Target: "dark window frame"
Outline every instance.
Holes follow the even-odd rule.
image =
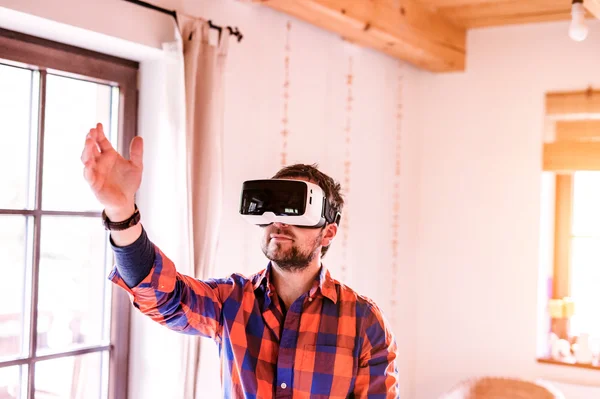
[[[110,345],[90,345],[81,349],[66,351],[44,356],[36,356],[38,284],[39,272],[41,219],[42,215],[64,215],[90,217],[100,217],[100,212],[43,211],[41,207],[41,192],[44,145],[44,121],[46,77],[48,70],[59,74],[119,87],[119,106],[118,151],[129,158],[129,144],[137,132],[138,91],[137,86],[139,63],[116,57],[0,28],[0,62],[16,63],[40,72],[39,114],[37,130],[38,142],[36,180],[36,197],[33,209],[22,210],[10,209],[0,209],[0,214],[9,214],[29,216],[34,219],[32,277],[30,319],[29,356],[16,358],[6,361],[0,362],[0,367],[20,365],[29,365],[28,370],[27,398],[33,398],[34,393],[35,368],[30,366],[39,361],[68,356],[110,351],[108,394],[110,399],[127,399],[130,318],[131,308],[127,294],[122,290],[112,287]]]

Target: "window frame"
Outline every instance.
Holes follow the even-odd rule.
[[[37,128],[36,179],[35,183],[36,195],[33,209],[0,209],[0,215],[20,215],[33,217],[33,250],[31,291],[32,295],[29,317],[29,355],[0,363],[0,367],[28,365],[27,397],[32,398],[34,394],[35,369],[33,365],[37,362],[62,357],[108,351],[109,355],[108,398],[113,399],[127,399],[130,319],[131,307],[126,293],[116,287],[111,287],[112,299],[111,306],[110,345],[95,345],[44,356],[36,356],[38,285],[39,276],[41,221],[42,216],[49,215],[100,217],[101,212],[46,211],[42,211],[41,202],[43,171],[46,79],[48,71],[56,71],[63,76],[67,76],[119,87],[119,99],[118,152],[129,158],[129,143],[137,134],[138,88],[137,89],[139,62],[132,61],[29,35],[0,28],[0,60],[23,65],[29,69],[37,70],[40,74],[39,111]]]
[[[574,171],[561,173],[556,173],[555,180],[555,198],[554,249],[554,259],[552,269],[552,299],[560,301],[571,297],[571,276],[572,272],[571,251],[572,234],[574,183]],[[570,334],[570,317],[565,317],[556,318],[550,317],[550,330],[560,338],[571,342],[575,337]],[[587,364],[565,362],[544,357],[538,358],[538,362],[557,365],[561,365],[600,371],[600,367],[597,363]]]
[[[558,300],[569,297],[571,293],[571,233],[573,214],[573,182],[574,178],[573,173],[557,173],[555,179],[555,216],[554,239],[554,253],[552,287],[552,298]],[[551,330],[561,338],[568,338],[568,318],[553,318]]]
[[[555,244],[554,255],[553,299],[561,299],[565,297],[570,297],[571,289],[570,281],[571,267],[571,240],[573,212],[573,183],[574,177],[572,173],[567,173],[563,174],[556,174],[555,217],[555,229],[554,240]]]
[[[552,264],[544,278],[550,275],[552,279],[551,294],[546,310],[550,323],[550,331],[571,343],[577,338],[569,335],[570,317],[573,311],[573,304],[571,300],[571,279],[572,271],[571,258],[573,207],[574,173],[578,171],[600,171],[600,91],[590,88],[586,90],[562,92],[546,92],[545,105],[546,122],[552,127],[545,132],[541,164],[543,172],[551,172],[555,174],[553,199],[554,203],[553,215],[554,219]],[[600,370],[600,363],[586,364],[552,359],[548,354],[538,355],[537,362],[543,363],[596,370]]]

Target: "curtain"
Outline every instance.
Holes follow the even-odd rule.
[[[185,78],[186,140],[186,176],[188,220],[188,241],[190,269],[182,272],[198,279],[206,279],[215,275],[215,260],[222,209],[223,193],[223,149],[224,73],[229,37],[228,31],[224,29],[216,45],[211,44],[209,37],[210,29],[206,21],[178,14],[178,21],[183,47]],[[208,397],[206,392],[209,387],[215,388],[218,377],[218,367],[211,366],[200,368],[207,356],[202,356],[201,345],[203,341],[198,337],[185,337],[183,345],[183,380],[184,398],[197,399]]]
[[[175,40],[164,44],[162,53],[140,64],[139,86],[142,94],[139,98],[139,110],[140,114],[138,132],[144,139],[144,169],[142,182],[137,198],[142,215],[142,222],[151,240],[159,246],[173,261],[179,270],[187,273],[190,269],[187,196],[186,157],[185,89],[183,47],[178,28],[173,25]],[[132,312],[130,349],[129,388],[128,398],[184,398],[183,392],[181,355],[184,337],[166,329],[138,312]]]

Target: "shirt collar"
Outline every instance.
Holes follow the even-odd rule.
[[[274,287],[271,286],[269,275],[270,277],[271,264],[269,261],[268,267],[255,275],[255,280],[253,286],[255,291],[261,288],[265,289],[265,295],[267,295],[274,291]]]
[[[337,303],[338,297],[336,287],[336,281],[332,278],[328,269],[323,264],[315,280],[312,287],[309,292],[309,297],[314,298],[316,295],[320,294],[331,300],[332,302]],[[272,265],[270,261],[266,268],[255,276],[253,287],[255,291],[262,287],[265,293],[265,297],[271,297],[275,289],[270,279]]]

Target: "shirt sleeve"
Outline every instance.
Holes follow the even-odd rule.
[[[120,247],[115,244],[111,236],[110,242],[116,261],[116,266],[120,275],[126,284],[130,287],[135,287],[148,275],[154,263],[155,251],[151,241],[149,239],[146,232],[142,226],[142,232],[140,236],[135,242],[130,245]]]
[[[374,303],[369,308],[362,336],[363,342],[359,362],[359,366],[354,389],[354,398],[379,399],[399,399],[399,378],[397,364],[397,346],[390,328],[385,320],[381,311]]]
[[[236,288],[233,278],[200,280],[178,273],[172,261],[155,245],[151,244],[153,252],[153,263],[143,279],[137,285],[131,286],[126,283],[122,274],[126,268],[119,265],[115,266],[109,276],[109,280],[127,292],[134,306],[146,316],[172,330],[186,334],[202,336],[220,340],[223,323],[223,318],[222,314],[223,304]]]

